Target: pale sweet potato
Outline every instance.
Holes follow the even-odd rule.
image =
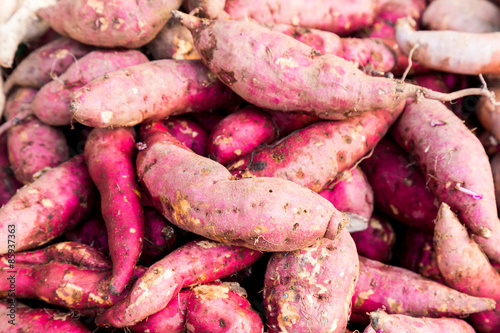
[[[193,39],[190,31],[177,20],[173,18],[171,18],[152,41],[145,46],[152,55],[153,59],[157,60],[164,59],[172,59],[179,60],[196,59],[200,58],[193,45]]]
[[[267,266],[264,285],[264,305],[266,312],[268,332],[344,332],[351,312],[351,300],[358,277],[359,271],[356,248],[353,240],[347,230],[343,230],[338,239],[334,240],[323,239],[313,246],[292,252],[274,253]]]
[[[32,183],[23,187],[13,196],[9,202],[0,208],[0,229],[6,240],[8,234],[15,233],[15,246],[10,245],[6,242],[0,246],[0,254],[10,253],[35,248],[62,234],[73,227],[88,215],[93,206],[95,191],[82,155],[77,155],[66,162],[49,170]]]
[[[374,213],[369,220],[368,226],[366,230],[354,232],[351,235],[355,243],[358,254],[372,260],[376,260],[382,262],[387,263],[392,259],[393,249],[396,239],[396,234],[391,224],[387,218],[381,214],[377,213]]]

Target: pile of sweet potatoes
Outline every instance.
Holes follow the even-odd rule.
[[[111,1],[91,0],[7,0],[0,4],[0,29],[8,47],[1,52],[0,123],[0,325],[2,332],[303,332],[500,332],[500,197],[500,96],[496,42],[500,33],[500,4],[483,0],[358,0],[354,1],[212,0]]]

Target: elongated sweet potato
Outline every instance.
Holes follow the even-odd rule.
[[[96,185],[101,195],[101,209],[103,218],[106,223],[110,256],[113,262],[113,276],[110,282],[110,291],[114,294],[121,294],[132,275],[135,266],[141,254],[144,236],[144,219],[139,188],[135,173],[134,161],[136,153],[135,142],[136,136],[134,128],[118,128],[116,129],[94,129],[90,134],[85,146],[85,158],[91,178]]]
[[[405,99],[424,95],[432,99],[448,100],[460,97],[464,93],[471,94],[490,95],[487,91],[480,89],[471,90],[457,94],[444,94],[391,79],[366,75],[350,62],[331,54],[320,55],[312,48],[286,35],[271,31],[253,22],[225,21],[220,20],[212,21],[204,20],[173,10],[174,16],[191,30],[197,51],[208,68],[224,83],[245,100],[259,107],[273,110],[309,112],[323,119],[342,119],[376,109],[385,108],[395,109]],[[312,5],[308,4],[308,8],[316,8]]]
[[[140,2],[123,0],[117,0],[112,2],[106,1],[80,0],[57,0],[55,4],[41,9],[36,13],[56,31],[62,35],[68,36],[85,44],[107,47],[116,47],[137,48],[146,44],[153,39],[170,17],[172,9],[177,9],[182,4],[182,0],[168,0]]]
[[[22,185],[14,176],[10,167],[7,148],[7,135],[3,133],[0,137],[0,207],[7,203],[10,199]]]
[[[330,202],[310,190],[284,179],[265,177],[234,179],[226,168],[217,162],[193,153],[173,138],[160,123],[154,122],[141,126],[141,137],[147,148],[139,152],[137,160],[138,175],[154,206],[172,223],[180,228],[214,240],[240,246],[244,246],[262,251],[290,251],[314,244],[319,237],[334,238],[347,222],[346,216],[338,211]]]
[[[402,268],[383,264],[379,262],[360,257],[360,274],[353,298],[353,312],[362,315],[385,306],[387,312],[393,314],[401,314],[419,317],[450,317],[461,316],[493,309],[496,303],[490,298],[481,298],[467,295],[434,281],[425,278],[418,274]]]
[[[345,213],[349,218],[349,223],[347,227],[350,232],[354,232],[364,230],[368,227],[368,223],[372,215],[374,204],[373,191],[366,177],[361,169],[357,167],[350,170],[343,171],[331,185],[318,193],[333,204],[338,210]]]
[[[404,105],[400,104],[397,109],[384,109],[376,110],[342,121],[323,121],[315,123],[295,132],[288,136],[269,146],[260,148],[255,151],[249,156],[230,165],[228,169],[232,171],[236,170],[244,176],[269,177],[275,177],[287,179],[315,191],[320,191],[335,178],[341,172],[351,167],[362,157],[369,152],[386,133],[390,126],[401,113]]]
[[[73,94],[73,99],[70,105],[70,112],[77,121],[87,126],[93,127],[132,126],[148,120],[157,120],[173,115],[190,112],[206,111],[219,108],[227,104],[233,95],[230,89],[224,86],[200,61],[192,60],[167,60],[155,61],[122,69],[96,79]],[[103,94],[123,96],[117,99],[102,98]]]
[[[363,333],[374,333],[378,332],[389,333],[397,333],[401,332],[414,333],[439,333],[443,332],[456,333],[475,333],[475,331],[465,320],[456,318],[415,318],[410,316],[400,315],[389,315],[382,310],[378,310],[370,313],[371,325],[365,329]]]
[[[360,164],[365,173],[374,192],[375,206],[385,214],[405,224],[420,230],[432,233],[434,228],[434,220],[437,214],[439,202],[434,195],[426,186],[426,180],[420,170],[410,160],[409,155],[388,138],[383,138],[375,148],[372,155]]]
[[[292,252],[274,253],[267,266],[264,285],[264,305],[266,309],[268,332],[324,332],[344,332],[351,312],[351,300],[359,273],[359,269],[355,244],[347,230],[343,230],[337,240],[324,239],[313,246]]]
[[[58,333],[62,332],[69,333],[92,333],[87,327],[77,319],[72,317],[70,313],[65,313],[52,309],[42,308],[32,309],[19,302],[12,303],[7,301],[0,301],[0,330],[5,333],[12,333],[23,332],[28,333],[35,332]]]
[[[151,42],[146,45],[147,49],[152,55],[153,59],[157,60],[164,59],[186,60],[189,59],[200,59],[200,57],[194,48],[192,35],[188,29],[175,19],[171,18]]]
[[[368,226],[366,230],[354,232],[351,235],[355,243],[358,254],[372,260],[376,260],[382,262],[387,263],[392,259],[393,249],[396,239],[396,234],[388,219],[384,216],[378,213],[374,213],[369,220]]]
[[[8,77],[5,83],[4,89],[7,93],[16,85],[25,87],[40,88],[45,84],[49,82],[63,73],[77,60],[92,50],[93,48],[66,37],[61,37],[51,42],[46,44],[30,53],[22,62],[17,65],[13,71]]]
[[[207,152],[209,157],[222,164],[225,165],[241,156],[247,155],[260,145],[271,143],[277,138],[278,132],[269,114],[258,108],[252,106],[248,106],[230,114],[222,120],[217,125],[212,131],[208,139]]]
[[[15,233],[15,245],[11,246],[6,242],[0,246],[0,254],[10,253],[30,249],[41,245],[58,236],[63,234],[66,230],[70,229],[87,216],[93,206],[95,191],[82,155],[77,155],[66,162],[49,170],[32,183],[23,187],[13,196],[9,202],[0,208],[0,229],[4,238],[7,239],[7,234]]]
[[[466,229],[460,222],[451,210],[449,206],[443,203],[440,208],[436,223],[434,237],[437,265],[443,279],[447,285],[457,290],[473,296],[491,298],[497,302],[500,301],[500,275],[493,267],[481,249],[469,235]],[[500,328],[500,305],[497,304],[496,309],[482,313],[472,314],[470,318],[473,325],[478,332],[497,332]]]
[[[71,99],[70,95],[94,79],[122,68],[149,62],[148,58],[140,52],[135,50],[121,51],[103,50],[101,51],[94,51],[89,53],[70,66],[59,78],[44,85],[36,95],[32,103],[32,109],[36,116],[42,121],[47,124],[56,126],[71,125],[71,114],[68,110]]]
[[[124,327],[133,325],[164,308],[177,293],[183,288],[202,283],[210,282],[231,274],[252,264],[262,256],[261,252],[239,247],[227,245],[211,241],[200,239],[189,243],[177,249],[150,267],[146,273],[135,283],[131,291],[125,299],[106,311],[103,315],[96,319],[97,325],[111,325],[115,327]]]
[[[195,121],[185,117],[179,116],[173,116],[162,121],[170,134],[200,156],[206,156],[208,141],[208,133],[204,128]]]

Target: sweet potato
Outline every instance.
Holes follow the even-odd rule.
[[[319,120],[318,118],[305,113],[297,112],[268,111],[271,117],[273,122],[277,127],[280,139],[284,137],[296,130],[303,128]]]
[[[177,232],[167,220],[156,210],[150,207],[144,207],[144,218],[145,222],[144,239],[144,243],[143,250],[141,255],[140,262],[146,265],[152,265],[173,250],[177,239]]]
[[[146,44],[154,38],[171,16],[171,11],[180,7],[182,0],[169,0],[140,2],[123,0],[96,2],[92,0],[55,0],[55,4],[38,10],[37,14],[44,20],[56,31],[62,35],[70,37],[85,44],[106,47],[116,47],[137,48]]]
[[[162,121],[170,134],[200,156],[206,156],[208,141],[208,133],[203,127],[193,120],[180,116],[173,116]]]
[[[383,264],[376,261],[367,259],[360,256],[360,274],[353,298],[353,313],[362,314],[373,311],[385,306],[387,312],[393,314],[401,314],[419,317],[450,317],[461,316],[493,309],[496,303],[490,298],[481,298],[467,295],[434,281],[425,278],[418,274],[402,268]]]
[[[36,95],[32,103],[32,107],[33,111],[38,118],[46,124],[56,126],[71,125],[71,114],[68,110],[70,101],[70,95],[94,79],[122,68],[149,62],[148,58],[140,52],[135,50],[121,51],[104,50],[90,52],[71,65],[59,78],[44,85]]]
[[[249,154],[256,148],[261,145],[271,143],[277,138],[278,132],[269,114],[258,108],[251,106],[247,106],[229,115],[219,122],[209,135],[207,149],[208,156],[214,160],[224,165],[240,157]]]
[[[136,153],[135,142],[136,136],[134,128],[118,128],[116,129],[94,129],[90,134],[85,146],[85,158],[91,178],[96,185],[101,195],[101,209],[103,218],[106,223],[110,256],[113,262],[113,276],[110,282],[110,291],[114,294],[120,294],[123,290],[131,277],[135,266],[141,254],[144,236],[144,219],[139,188],[135,172],[134,161]]]
[[[5,242],[0,247],[0,254],[10,253],[30,249],[41,245],[69,230],[88,215],[93,206],[95,191],[82,155],[77,155],[66,162],[49,170],[32,183],[23,187],[13,196],[9,202],[0,208],[0,229],[6,240],[8,234],[15,233],[15,246],[9,245]]]
[[[224,10],[226,0],[185,0],[184,6],[191,15],[195,15],[206,18],[216,18],[220,12]]]
[[[295,132],[272,145],[258,149],[244,159],[240,160],[227,167],[231,171],[236,170],[244,176],[275,177],[287,179],[315,191],[320,191],[335,178],[341,172],[351,167],[362,157],[369,152],[386,133],[390,126],[401,113],[403,108],[403,103],[397,109],[380,109],[365,113],[360,116],[351,118],[344,121],[323,121],[315,123]]]
[[[132,126],[148,120],[158,120],[173,115],[190,112],[206,111],[219,108],[227,104],[233,96],[231,90],[221,83],[199,60],[167,60],[155,61],[119,70],[94,80],[73,94],[73,98],[69,109],[74,118],[79,122],[91,127]],[[109,95],[121,96],[121,98],[101,98]]]
[[[39,174],[47,168],[54,167],[67,160],[69,156],[69,151],[66,139],[62,130],[50,126],[43,123],[32,114],[31,103],[36,94],[36,90],[29,88],[18,88],[15,92],[10,95],[5,110],[5,118],[9,121],[22,118],[29,114],[25,119],[21,120],[19,124],[15,125],[8,130],[7,135],[7,143],[11,168],[17,180],[25,184],[32,182]]]
[[[196,59],[200,58],[193,45],[193,39],[190,31],[174,18],[170,18],[169,20],[152,41],[145,46],[152,55],[153,59],[157,60],[164,59],[172,59],[179,60]]]
[[[105,223],[102,218],[100,211],[99,214],[95,214],[86,220],[75,228],[65,233],[65,237],[67,241],[77,242],[91,246],[97,250],[105,254],[105,255],[109,255],[109,250],[107,232]]]
[[[458,98],[465,94],[490,94],[480,88],[456,94],[443,94],[392,79],[368,76],[358,69],[350,62],[331,54],[321,55],[312,48],[286,35],[272,31],[252,22],[228,21],[217,20],[211,22],[173,10],[174,16],[190,29],[193,35],[195,46],[203,61],[212,72],[224,83],[245,100],[259,107],[274,110],[308,112],[323,119],[342,119],[376,109],[385,108],[396,109],[405,99],[423,95],[431,99],[450,100]],[[316,8],[309,2],[307,8]]]
[[[500,74],[500,64],[496,55],[499,51],[494,46],[498,44],[497,41],[500,37],[500,33],[487,33],[481,34],[451,31],[414,31],[414,21],[408,19],[401,19],[397,21],[395,33],[396,39],[403,52],[407,55],[418,44],[411,58],[427,67],[432,69],[454,73],[470,75],[487,74]],[[474,52],[481,49],[481,52]]]
[[[365,173],[372,188],[374,193],[375,205],[381,212],[407,225],[432,234],[434,227],[434,220],[437,214],[439,203],[434,194],[427,189],[425,179],[419,168],[416,168],[409,158],[408,154],[404,151],[388,138],[384,138],[378,143],[373,152],[372,156],[362,161],[361,166]]]
[[[500,140],[500,107],[493,104],[489,99],[481,97],[477,105],[476,112],[477,118],[486,131],[490,132],[497,140]],[[494,84],[495,85],[490,85],[490,89],[494,92],[495,96],[500,96],[500,85]]]
[[[439,333],[443,332],[456,333],[475,333],[475,331],[465,320],[454,318],[415,318],[410,316],[400,315],[390,315],[382,310],[378,310],[370,313],[371,325],[365,329],[363,333],[374,333],[378,332],[389,333],[397,333],[401,332],[414,333]]]
[[[197,333],[210,332],[214,333],[235,332],[261,333],[265,330],[262,320],[259,316],[252,308],[249,302],[244,296],[238,293],[238,289],[242,289],[238,284],[232,283],[222,283],[220,284],[211,284],[195,286],[192,290],[193,292],[187,302],[186,315],[186,327],[188,332]]]
[[[137,160],[137,170],[142,186],[146,189],[153,204],[169,221],[180,228],[220,242],[247,247],[262,251],[289,251],[299,249],[315,243],[317,239],[323,237],[334,238],[347,222],[346,216],[338,211],[331,203],[317,194],[292,182],[278,178],[262,177],[234,179],[225,167],[214,161],[191,152],[168,134],[161,124],[154,122],[141,126],[141,137],[147,148],[139,152]]]
[[[10,199],[22,185],[14,176],[10,167],[10,163],[8,158],[7,143],[7,138],[6,134],[2,134],[4,135],[0,135],[0,207],[7,203]]]
[[[15,333],[19,332],[32,333],[38,332],[53,333],[92,333],[87,327],[77,319],[72,317],[70,313],[65,313],[52,309],[42,308],[32,309],[19,302],[12,303],[8,301],[0,301],[0,331],[7,333]]]
[[[202,283],[210,282],[231,274],[252,264],[262,256],[261,252],[239,247],[227,245],[203,239],[199,239],[188,243],[172,252],[164,258],[151,266],[143,276],[139,278],[126,298],[109,309],[95,320],[98,325],[111,325],[115,327],[124,327],[133,325],[164,308],[177,293],[183,288]]]
[[[392,257],[393,249],[396,239],[396,235],[394,230],[387,218],[378,213],[374,213],[369,220],[368,227],[366,230],[354,232],[351,235],[355,243],[358,254],[372,260],[376,260],[381,262],[388,263]]]
[[[460,0],[437,0],[430,3],[424,12],[422,18],[422,23],[430,30],[448,30],[475,33],[485,33],[500,31],[500,8],[486,0],[470,0],[466,1]]]
[[[93,48],[66,37],[61,37],[46,44],[30,53],[23,61],[17,65],[7,79],[4,88],[7,93],[15,86],[19,86],[35,88],[40,88],[45,84],[49,82],[63,73],[77,60],[92,50]]]
[[[358,277],[359,269],[355,244],[347,230],[343,230],[338,239],[334,240],[323,239],[313,246],[292,252],[274,253],[267,266],[264,285],[264,306],[266,310],[267,323],[269,328],[268,332],[344,332],[351,312],[351,300]]]
[[[374,204],[373,191],[366,177],[361,169],[357,167],[352,169],[344,171],[338,175],[337,179],[328,187],[318,193],[333,204],[338,210],[345,213],[349,218],[349,223],[347,227],[350,232],[365,230],[372,215]]]
[[[491,165],[494,182],[495,190],[495,196],[497,204],[497,208],[500,207],[500,153],[496,153],[490,161]]]
[[[443,279],[447,285],[457,290],[470,295],[480,297],[488,297],[498,302],[500,299],[500,274],[496,271],[480,248],[469,235],[466,229],[460,222],[451,210],[449,206],[443,203],[440,208],[436,223],[434,237],[437,265]],[[496,309],[482,313],[472,314],[470,318],[473,325],[478,332],[497,332],[500,328],[500,305],[497,305]]]

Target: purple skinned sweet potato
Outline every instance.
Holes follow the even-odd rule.
[[[171,223],[184,230],[192,232],[207,238],[225,243],[252,248],[261,251],[290,251],[314,244],[321,237],[335,238],[347,222],[347,217],[339,211],[328,201],[312,191],[287,180],[269,177],[258,177],[239,179],[234,179],[225,167],[214,161],[194,153],[172,137],[161,123],[153,122],[141,126],[141,137],[147,148],[139,152],[137,160],[137,172],[142,185],[147,191],[152,203]]]
[[[370,313],[371,325],[365,329],[363,333],[375,333],[379,332],[388,333],[397,333],[401,332],[414,333],[439,333],[443,332],[452,333],[475,333],[475,330],[465,320],[456,318],[419,318],[403,315],[392,315],[388,314],[382,310],[378,310]]]
[[[150,120],[159,120],[171,115],[193,112],[207,111],[217,109],[229,103],[234,95],[231,90],[224,85],[199,60],[174,60],[166,59],[133,66],[119,70],[102,77],[97,78],[73,94],[69,109],[75,120],[89,127],[132,126]],[[121,98],[106,98],[115,95]]]
[[[264,289],[264,305],[266,312],[268,332],[344,332],[351,312],[351,300],[357,280],[359,272],[356,247],[352,238],[347,230],[343,230],[336,240],[323,239],[314,245],[297,251],[274,253],[268,263],[265,276]]]
[[[466,228],[460,222],[447,204],[443,203],[440,208],[436,223],[434,237],[434,242],[436,254],[436,260],[441,276],[447,285],[461,292],[478,297],[487,297],[492,299],[497,302],[500,301],[500,275],[493,267],[486,256],[478,245],[469,235]],[[471,314],[470,319],[475,329],[479,332],[497,332],[500,328],[500,306],[498,302],[495,310],[475,314]]]
[[[4,89],[7,93],[16,85],[25,87],[40,88],[45,84],[49,82],[54,78],[65,72],[68,67],[80,58],[92,50],[93,47],[82,44],[72,39],[65,37],[61,37],[44,45],[30,53],[21,63],[19,63],[5,81]]]
[[[374,213],[369,220],[368,227],[366,230],[354,232],[351,235],[355,242],[358,254],[372,260],[376,260],[382,262],[387,263],[392,259],[393,249],[396,239],[396,234],[392,226],[387,218],[380,214]]]
[[[277,137],[278,133],[277,129],[268,113],[254,106],[248,106],[230,114],[220,121],[210,134],[208,138],[207,152],[209,157],[218,162],[224,165],[240,157],[250,153],[259,146],[273,142]]]
[[[237,283],[221,283],[219,284],[210,284],[200,285],[193,287],[191,297],[187,300],[186,317],[186,328],[188,332],[197,333],[209,332],[214,333],[238,332],[245,333],[262,333],[264,330],[264,325],[261,318],[252,308],[248,300],[237,292],[241,289]]]
[[[0,331],[7,333],[15,333],[19,332],[32,333],[39,332],[54,333],[58,332],[71,333],[91,333],[91,331],[82,323],[71,315],[71,313],[65,313],[57,310],[45,308],[39,308],[33,309],[17,301],[13,303],[9,300],[2,300],[0,303]]]
[[[417,317],[451,317],[462,316],[493,309],[496,305],[492,299],[475,297],[462,293],[437,282],[428,279],[414,272],[398,267],[384,264],[377,261],[367,259],[360,256],[360,274],[353,298],[353,312],[362,315],[385,306],[387,312],[393,314],[402,314]]]
[[[358,167],[341,172],[332,184],[318,193],[333,204],[338,210],[345,213],[349,218],[349,223],[347,227],[350,232],[365,230],[368,226],[369,221],[372,215],[374,206],[374,198],[373,191],[363,171]]]
[[[81,58],[67,69],[59,78],[44,85],[36,95],[32,103],[32,108],[34,113],[40,120],[46,124],[55,126],[70,125],[72,118],[71,114],[68,110],[71,99],[70,95],[94,79],[119,69],[143,63],[149,62],[148,58],[140,52],[135,50],[122,51],[106,50],[100,50],[91,52]]]
[[[164,308],[182,288],[212,281],[229,275],[252,264],[263,255],[263,253],[245,248],[220,243],[203,239],[198,239],[176,249],[161,260],[152,265],[143,276],[139,278],[126,298],[109,309],[96,319],[98,326],[109,325],[116,327],[132,326]]]
[[[186,60],[191,59],[201,59],[194,47],[191,32],[179,22],[175,19],[171,18],[152,41],[145,46],[152,55],[153,59],[157,60],[164,59]]]
[[[65,238],[69,241],[77,242],[88,245],[103,253],[108,256],[109,250],[107,232],[105,222],[103,221],[101,213],[94,215],[86,220],[75,228],[65,233]]]
[[[103,218],[106,224],[111,259],[113,263],[113,276],[110,282],[110,291],[114,294],[120,294],[124,289],[132,275],[134,268],[140,257],[143,245],[144,233],[144,218],[138,182],[136,175],[134,162],[137,150],[135,146],[136,136],[134,128],[127,127],[114,129],[94,129],[90,134],[85,146],[85,158],[91,178],[98,188],[101,198],[101,209]]]
[[[10,199],[22,185],[14,176],[10,167],[10,164],[8,156],[7,143],[7,135],[3,133],[0,137],[0,207],[7,203]]]
[[[162,121],[170,134],[200,156],[206,156],[209,135],[205,129],[195,121],[181,116],[173,116]]]
[[[144,207],[144,220],[145,224],[144,237],[144,243],[143,250],[141,255],[140,262],[146,265],[151,265],[161,259],[174,249],[175,247],[177,236],[177,232],[169,222],[156,210],[150,207]]]
[[[384,138],[378,144],[370,157],[362,161],[361,166],[364,171],[373,190],[374,194],[376,208],[385,214],[405,224],[417,229],[432,233],[434,228],[434,220],[437,214],[439,203],[433,193],[428,190],[426,186],[426,180],[420,170],[411,161],[407,153],[388,138]]]
[[[74,227],[90,213],[95,199],[95,189],[87,169],[83,155],[77,155],[69,160],[47,171],[32,183],[20,188],[9,202],[0,208],[0,230],[7,239],[8,230],[15,232],[16,242],[14,248],[6,243],[0,246],[0,254],[12,253],[8,250],[21,251],[31,249],[39,246],[62,234],[66,231]]]
[[[137,48],[146,44],[154,38],[171,16],[171,11],[180,7],[182,0],[169,0],[138,2],[122,0],[98,2],[91,0],[57,0],[55,4],[38,10],[37,15],[52,27],[56,31],[62,35],[68,36],[85,44],[112,48],[116,47]]]
[[[282,138],[293,132],[293,131],[301,129],[313,123],[317,122],[320,119],[309,114],[297,112],[268,111],[271,117],[273,122],[278,129],[279,137]]]
[[[325,121],[317,122],[291,134],[269,146],[259,148],[253,152],[251,156],[247,156],[243,161],[239,160],[228,167],[233,173],[239,173],[245,177],[251,176],[260,177],[274,177],[287,179],[315,191],[320,191],[332,181],[341,172],[351,167],[374,147],[378,141],[382,139],[391,125],[403,110],[403,103],[396,109],[384,109],[376,110],[342,121]]]

